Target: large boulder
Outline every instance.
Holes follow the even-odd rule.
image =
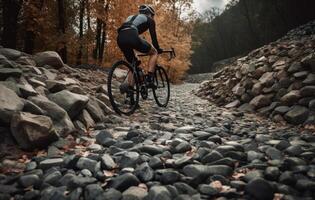
[[[0,68],[0,80],[3,81],[10,77],[18,78],[21,77],[22,73],[23,72],[19,69],[15,68]]]
[[[100,122],[104,120],[105,118],[104,112],[103,111],[96,98],[90,98],[90,99],[87,104],[87,110],[95,122]]]
[[[54,124],[54,126],[58,134],[65,134],[74,131],[74,126],[70,118],[65,110],[55,103],[43,96],[38,96],[34,97],[29,97],[28,99],[38,106],[44,111],[44,115],[49,116],[52,120]]]
[[[23,149],[30,150],[37,148],[41,148],[45,147],[51,143],[58,140],[58,136],[54,130],[52,121],[49,117],[40,115],[32,115],[34,114],[19,112],[21,113],[14,114],[12,119],[11,126],[11,131],[13,135],[17,142]]]
[[[5,48],[0,48],[0,54],[1,54],[7,58],[7,59],[11,60],[15,60],[19,58],[21,55],[22,57],[22,53],[19,51],[13,49]]]
[[[24,102],[20,99],[14,91],[8,88],[2,84],[0,84],[0,122],[6,123],[10,123],[12,116],[14,113],[22,110],[24,106]]]
[[[36,61],[37,66],[42,67],[46,65],[52,66],[53,67],[57,69],[62,68],[64,64],[60,56],[56,52],[52,51],[48,51],[44,52],[38,53],[34,56],[35,63]]]
[[[289,123],[296,124],[296,125],[304,123],[307,119],[309,115],[309,111],[306,107],[300,106],[296,105],[298,106],[293,106],[290,111],[285,114],[285,118]]]
[[[80,114],[83,109],[85,108],[89,100],[90,99],[86,96],[78,94],[73,93],[67,90],[65,90],[49,95],[49,99],[57,104],[67,111],[67,112],[71,119],[75,118],[76,116]]]

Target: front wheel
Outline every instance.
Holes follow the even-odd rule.
[[[155,86],[153,90],[153,95],[156,102],[158,106],[162,107],[166,107],[169,101],[170,95],[170,85],[168,77],[166,72],[165,69],[159,66],[157,66],[155,72],[154,76],[155,76],[154,80],[154,84]]]
[[[109,73],[108,80],[108,94],[111,104],[113,108],[117,114],[131,115],[136,109],[139,102],[139,86],[137,76],[133,69],[127,62],[123,61],[117,61],[112,67]]]

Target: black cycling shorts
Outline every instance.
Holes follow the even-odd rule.
[[[126,29],[128,30],[123,30],[119,32],[117,39],[117,43],[119,47],[123,53],[125,57],[129,63],[132,63],[136,57],[135,56],[134,50],[136,50],[142,53],[149,53],[152,47],[150,43],[149,43],[145,40],[139,37],[138,31],[135,29]]]

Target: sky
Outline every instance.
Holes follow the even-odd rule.
[[[223,9],[228,2],[230,0],[194,0],[194,6],[198,12],[202,13],[203,12],[206,10],[207,10],[212,7],[217,7]]]

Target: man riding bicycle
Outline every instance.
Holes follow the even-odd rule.
[[[147,82],[149,87],[153,87],[154,73],[157,62],[158,55],[164,51],[160,47],[157,39],[156,28],[154,19],[155,11],[151,6],[147,5],[141,5],[139,8],[139,14],[129,16],[127,19],[118,30],[117,44],[123,53],[125,57],[129,63],[139,62],[135,55],[134,50],[136,50],[142,53],[147,54],[150,56],[148,64],[148,73],[146,77]],[[138,36],[148,30],[149,30],[153,46],[145,40]],[[129,86],[133,84],[129,79]]]

